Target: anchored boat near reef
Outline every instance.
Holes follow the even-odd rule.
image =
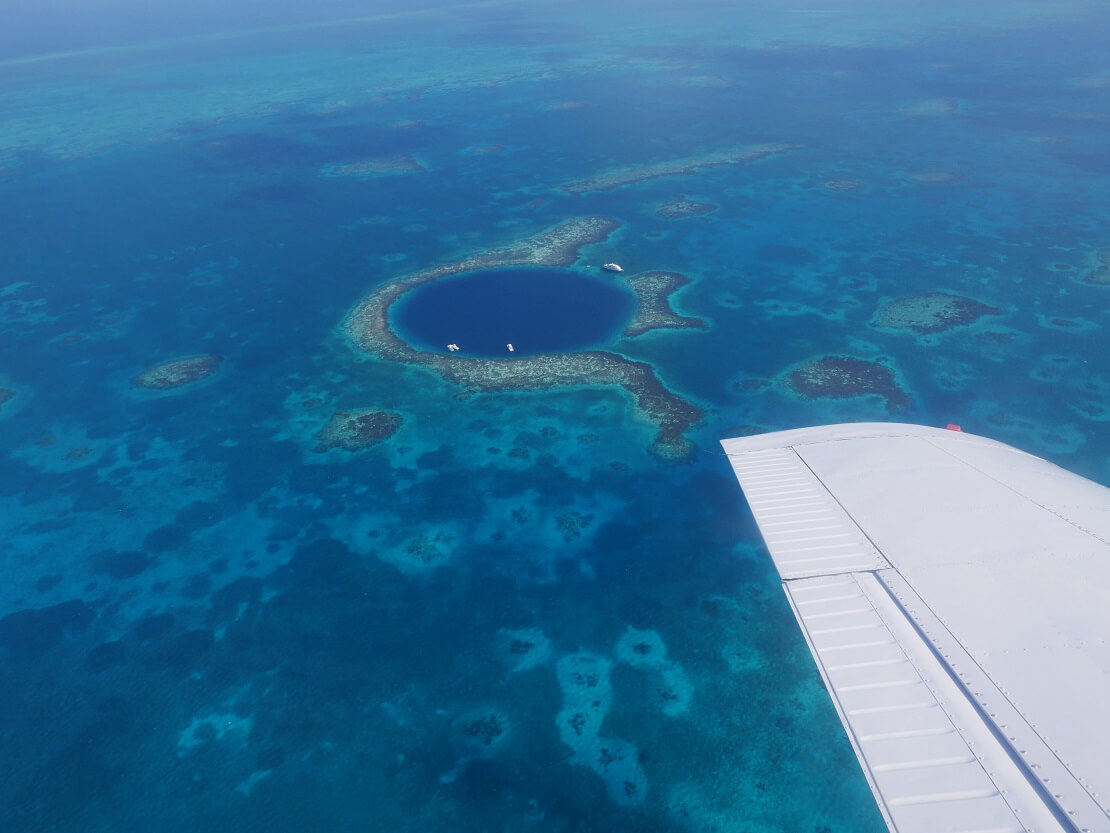
[[[618,264],[614,263],[607,263],[602,266],[603,270],[614,272],[624,272],[623,268]]]

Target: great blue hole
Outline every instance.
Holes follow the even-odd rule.
[[[571,270],[541,267],[527,268],[515,267],[475,271],[437,280],[416,287],[397,300],[391,310],[393,327],[399,336],[417,349],[447,353],[449,344],[459,345],[458,356],[513,358],[548,352],[571,352],[606,344],[616,339],[634,312],[634,296],[611,280],[591,277]]]

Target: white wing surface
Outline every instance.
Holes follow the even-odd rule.
[[[970,833],[974,831],[1110,831],[1110,490],[1007,445],[965,433],[910,425],[877,423],[823,426],[722,441],[783,582],[786,593],[889,828],[898,833]]]

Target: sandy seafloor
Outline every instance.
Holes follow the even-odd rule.
[[[689,10],[561,2],[473,6],[336,25],[169,41],[0,65],[0,386],[11,395],[0,407],[0,821],[3,831],[856,831],[884,829],[716,440],[736,434],[855,419],[951,423],[1016,445],[1104,483],[1109,477],[1107,287],[1083,281],[1110,236],[1110,60],[1105,51],[1106,16],[1093,3],[919,4],[715,4]],[[535,234],[569,217],[608,215],[622,224],[606,243],[584,249],[574,269],[616,259],[630,272],[671,269],[692,279],[671,301],[706,328],[663,330],[601,347],[650,365],[669,389],[705,410],[688,460],[659,460],[649,451],[654,432],[623,389],[600,387],[469,394],[427,369],[358,354],[340,329],[346,313],[376,284]],[[905,396],[804,397],[784,384],[790,369],[825,354],[887,366]],[[970,297],[997,310],[969,325],[930,334],[875,327],[875,313],[891,300],[935,290]],[[558,188],[570,180],[770,141],[798,148],[746,166],[720,166],[579,194]],[[395,436],[362,451],[319,450],[316,433],[336,410],[387,409],[403,419]],[[133,388],[135,375],[167,359],[206,353],[224,359],[210,378],[164,393]],[[716,206],[700,216],[661,218],[658,207],[680,198]],[[369,158],[369,176],[324,176]]]

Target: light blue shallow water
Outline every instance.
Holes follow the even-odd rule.
[[[1094,4],[1032,2],[984,12],[938,2],[812,13],[777,5],[510,4],[208,38],[0,66],[0,488],[0,828],[13,831],[402,830],[880,831],[883,827],[716,440],[724,436],[852,419],[956,423],[1107,481],[1106,286],[1099,285],[1099,251],[1110,246],[1105,120],[1110,116],[1104,13]],[[689,460],[659,460],[649,451],[656,429],[624,389],[597,382],[527,391],[473,392],[431,370],[358,352],[345,337],[344,317],[371,290],[415,271],[476,256],[582,215],[607,215],[621,224],[604,244],[584,248],[573,269],[617,259],[629,273],[667,269],[691,279],[671,302],[706,325],[614,340],[605,348],[650,367],[668,389],[704,410]],[[905,395],[806,399],[785,383],[792,368],[830,354],[884,366]],[[933,291],[973,298],[995,311],[966,326],[930,334],[878,325],[890,302]],[[560,186],[607,171],[693,159],[765,141],[795,148],[747,166],[688,167],[607,190],[573,193]],[[317,434],[334,413],[386,409],[403,420],[393,437],[359,452],[323,448]],[[208,379],[165,393],[134,388],[134,376],[167,359],[212,354],[223,360]],[[659,209],[682,198],[713,209],[678,219]],[[40,53],[74,46],[42,35]],[[259,13],[242,26],[297,19]]]

